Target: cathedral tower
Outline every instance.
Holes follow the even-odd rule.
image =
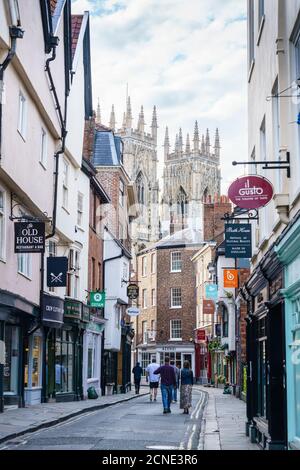
[[[203,201],[209,199],[214,200],[216,196],[220,195],[221,176],[220,169],[220,140],[218,128],[216,131],[214,148],[212,152],[209,130],[207,129],[200,140],[198,121],[195,122],[193,141],[191,146],[189,133],[187,135],[185,147],[184,149],[183,142],[182,132],[181,128],[175,139],[175,148],[173,152],[170,152],[170,143],[168,129],[166,131],[164,150],[164,163],[163,186],[162,209],[162,235],[165,236],[186,228],[190,228],[203,231]]]

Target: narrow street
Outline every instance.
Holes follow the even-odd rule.
[[[121,403],[98,411],[94,411],[49,428],[8,441],[1,446],[0,450],[109,450],[186,449],[196,450],[198,448],[202,416],[205,403],[205,394],[194,386],[193,395],[193,407],[190,415],[183,415],[178,403],[172,405],[172,413],[168,415],[162,415],[162,406],[160,392],[157,402],[149,402],[149,395],[143,396],[125,403]]]

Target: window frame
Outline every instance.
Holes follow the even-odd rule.
[[[155,274],[156,272],[156,253],[152,253],[151,256],[151,274]]]
[[[173,309],[182,309],[182,288],[180,287],[172,287],[171,290],[171,304],[170,308]],[[180,291],[180,305],[178,304],[174,305],[174,300],[173,291],[176,291],[174,290]]]
[[[69,201],[69,163],[64,157],[63,159],[63,170],[62,174],[63,178],[62,185],[63,189],[62,206],[66,211],[68,211]]]
[[[125,184],[123,180],[120,178],[119,181],[119,205],[122,207],[124,207],[125,188]]]
[[[142,257],[142,277],[147,277],[147,255],[146,255]]]
[[[173,273],[181,273],[182,271],[182,252],[180,251],[174,251],[172,252],[171,253],[171,261],[170,272]],[[179,254],[180,256],[180,261],[179,259],[180,265],[180,269],[174,269],[173,266],[174,262],[173,257],[173,255],[177,255]],[[177,260],[175,260],[175,263],[179,261]]]
[[[17,130],[20,135],[24,141],[26,140],[27,120],[27,102],[26,98],[24,94],[20,89],[19,91],[19,108],[18,121]]]
[[[82,229],[83,227],[83,216],[84,212],[83,208],[84,204],[84,194],[80,191],[78,191],[77,196],[77,226]],[[80,205],[80,198],[81,200],[81,208]]]
[[[32,254],[30,253],[18,253],[17,256],[17,269],[18,273],[26,278],[31,281],[32,279]],[[23,272],[21,269],[25,266],[26,269]],[[22,264],[22,258],[24,261],[24,266]]]
[[[142,292],[142,301],[143,309],[146,309],[147,307],[147,289],[143,289]]]
[[[39,162],[45,171],[47,168],[47,162],[48,142],[48,137],[47,133],[44,128],[45,127],[41,127],[41,146],[40,157]]]
[[[180,319],[171,319],[170,322],[170,340],[173,341],[182,341],[182,320]],[[180,328],[175,328],[174,325],[175,321],[176,322],[180,324]],[[178,337],[173,334],[176,331],[180,332],[178,334],[178,335],[181,334]]]
[[[157,289],[153,288],[151,290],[151,305],[152,307],[156,307],[157,301],[156,294],[156,290]]]

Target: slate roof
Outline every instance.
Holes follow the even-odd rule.
[[[158,249],[169,248],[183,246],[200,245],[205,244],[201,230],[196,230],[188,228],[177,232],[170,236],[164,238],[155,244],[155,247]]]
[[[83,19],[83,15],[71,15],[71,25],[72,45],[72,59],[73,59],[75,54],[76,48],[77,45]]]
[[[118,140],[116,141],[117,138],[114,136],[112,131],[102,131],[96,130],[95,135],[94,147],[93,158],[93,164],[95,167],[100,166],[116,166],[120,165],[120,157],[121,153],[118,149]]]

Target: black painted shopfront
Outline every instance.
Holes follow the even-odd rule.
[[[286,405],[285,370],[285,343],[284,320],[284,300],[281,294],[283,287],[283,273],[282,268],[272,248],[255,269],[243,290],[243,295],[248,302],[247,335],[247,419],[246,430],[252,441],[260,444],[263,448],[273,450],[286,448],[286,432],[287,426]]]

